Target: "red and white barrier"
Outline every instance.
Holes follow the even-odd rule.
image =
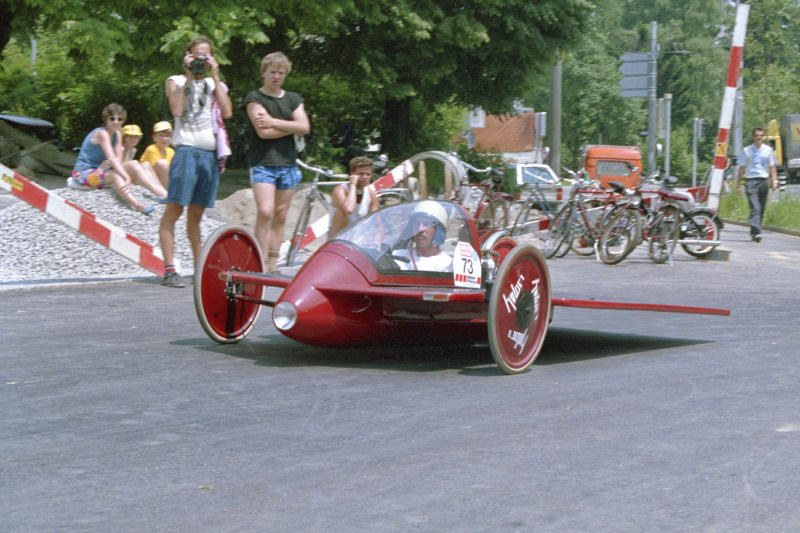
[[[161,252],[143,241],[113,225],[95,216],[91,213],[51,192],[0,163],[0,189],[7,191],[34,207],[46,213],[66,225],[137,264],[143,268],[160,276],[164,275],[164,264]]]
[[[368,186],[377,191],[393,187],[398,183],[409,176],[413,172],[414,168],[411,160],[406,160],[394,168],[389,172]],[[330,214],[326,214],[316,221],[311,224],[306,230],[300,242],[298,249],[302,249],[327,233],[330,227]]]
[[[734,110],[740,66],[742,59],[747,24],[750,6],[744,3],[739,3],[737,7],[736,21],[734,28],[731,52],[720,118],[718,134],[715,151],[714,165],[711,173],[708,202],[708,207],[715,210],[718,208],[724,179],[724,172],[731,126]]]

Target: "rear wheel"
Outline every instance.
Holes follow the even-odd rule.
[[[301,243],[309,224],[310,215],[314,204],[306,202],[295,224],[295,228],[290,241],[286,257],[286,266],[292,266],[300,249]]]
[[[685,218],[681,228],[681,239],[686,239],[716,241],[720,239],[721,226],[716,214],[711,211],[704,210],[685,213]],[[702,258],[706,257],[712,253],[717,245],[689,244],[681,244],[684,250],[690,255],[697,258]]]
[[[677,243],[680,231],[680,210],[675,206],[670,204],[666,204],[662,206],[658,215],[659,219],[650,231],[649,250],[649,255],[654,263],[661,264],[667,261],[671,256]]]
[[[261,250],[256,240],[244,227],[236,225],[226,225],[220,227],[210,235],[204,244],[197,262],[194,287],[194,302],[197,315],[203,329],[212,339],[219,343],[234,343],[245,337],[251,331],[260,312],[261,304],[234,299],[235,294],[258,299],[262,298],[263,286],[254,284],[232,283],[219,279],[221,272],[236,271],[262,273],[264,270]]]
[[[497,199],[495,200],[490,200],[477,215],[478,225],[483,229],[493,229],[497,230],[504,229],[508,226],[508,201]]]

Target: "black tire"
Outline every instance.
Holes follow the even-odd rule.
[[[668,260],[674,251],[680,232],[680,211],[677,206],[670,204],[665,204],[660,209],[658,215],[658,220],[651,229],[649,237],[649,254],[652,261],[657,264],[662,264]]]
[[[571,204],[565,204],[553,220],[551,220],[546,239],[542,248],[543,255],[549,259],[555,257],[561,257],[569,250],[571,242],[571,221],[573,216],[574,208]]]
[[[721,225],[716,213],[707,209],[697,209],[684,214],[684,220],[681,229],[681,239],[714,240],[719,240],[721,229]],[[706,257],[712,253],[717,245],[699,245],[681,244],[684,250],[690,255],[697,258],[702,258]]]
[[[642,218],[637,208],[620,209],[607,220],[602,228],[597,249],[600,260],[606,264],[617,264],[626,258],[636,247],[640,239],[642,224]]]
[[[526,225],[530,215],[531,207],[530,202],[526,202],[525,206],[522,206],[514,222],[511,232],[511,236],[519,236],[528,233],[528,229]]]

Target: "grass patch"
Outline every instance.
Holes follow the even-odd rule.
[[[772,226],[795,231],[800,231],[800,198],[789,193],[776,193],[771,191],[764,217],[763,224],[767,226]],[[730,193],[725,195],[720,201],[719,212],[721,217],[743,222],[747,222],[749,215],[749,208],[746,196],[743,191],[741,194]],[[772,200],[777,196],[777,200]]]

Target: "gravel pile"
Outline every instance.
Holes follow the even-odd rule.
[[[15,285],[21,282],[35,282],[56,280],[121,279],[155,277],[154,274],[59,222],[50,216],[6,193],[0,193],[0,285]],[[134,186],[134,194],[143,201],[155,205],[154,211],[148,216],[139,213],[123,201],[111,190],[78,190],[66,188],[50,191],[128,233],[155,247],[159,246],[158,227],[165,206],[155,203],[154,197],[142,187]],[[176,225],[176,258],[179,262],[181,275],[193,275],[193,260],[190,246],[185,234],[185,212]],[[203,240],[224,220],[211,208],[207,210],[201,226]]]

